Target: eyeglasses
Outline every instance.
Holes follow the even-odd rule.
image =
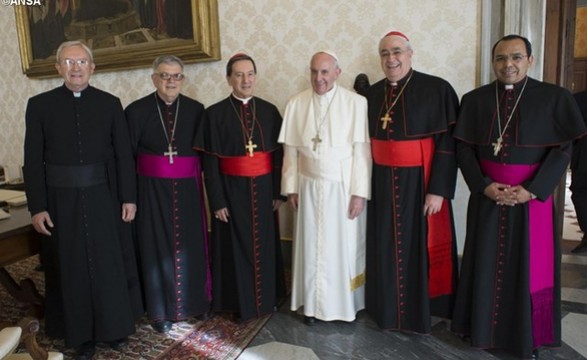
[[[61,63],[62,63],[69,67],[73,67],[76,63],[80,68],[87,67],[90,63],[90,61],[86,59],[78,59],[76,60],[67,58],[67,59],[62,60]]]
[[[159,78],[165,81],[172,79],[176,81],[181,81],[185,78],[184,74],[181,73],[171,74],[164,72],[162,73],[155,73]]]
[[[512,54],[514,55],[496,55],[494,59],[494,62],[501,63],[506,63],[510,58],[512,62],[517,63],[521,62],[524,58],[528,57],[528,55],[516,54]]]

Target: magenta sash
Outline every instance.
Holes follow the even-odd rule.
[[[202,217],[204,244],[206,254],[206,292],[209,302],[212,298],[212,290],[211,267],[209,256],[208,223],[206,210],[204,206],[205,203],[203,185],[201,175],[201,167],[200,158],[195,156],[188,157],[184,156],[183,157],[177,156],[173,158],[174,163],[170,165],[168,156],[155,155],[142,153],[137,155],[137,174],[144,176],[158,178],[178,179],[183,178],[194,178],[197,184],[199,191]]]
[[[535,348],[545,344],[552,344],[554,337],[553,323],[554,285],[554,243],[553,202],[551,195],[545,201],[533,200],[528,202],[529,220],[528,218],[529,230],[530,291],[532,306],[532,332]],[[527,165],[515,165],[498,163],[485,160],[481,160],[481,170],[494,181],[515,186],[532,177],[539,168],[539,164]]]
[[[187,178],[199,176],[200,172],[200,162],[199,157],[192,156],[190,157],[182,156],[184,157],[177,156],[173,158],[174,163],[170,164],[167,156],[163,156],[147,154],[138,154],[137,159],[137,172],[139,175],[159,178]]]

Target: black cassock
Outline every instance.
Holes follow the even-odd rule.
[[[138,208],[136,226],[137,241],[140,251],[143,283],[147,313],[150,320],[167,320],[176,321],[203,314],[209,310],[210,282],[206,220],[202,179],[200,172],[191,177],[166,177],[148,176],[144,174],[138,176]],[[169,106],[153,93],[130,104],[125,111],[129,125],[131,141],[135,155],[162,156],[164,162],[168,162],[167,153],[175,122],[175,135],[172,142],[172,150],[176,152],[174,164],[180,166],[179,157],[200,157],[192,147],[193,139],[200,130],[204,108],[201,103],[181,95]],[[166,138],[163,125],[167,134]]]
[[[215,311],[232,312],[244,320],[271,313],[276,305],[276,291],[282,289],[281,252],[278,240],[278,224],[272,208],[272,201],[280,198],[280,185],[283,151],[277,140],[282,120],[276,106],[254,96],[245,107],[240,100],[230,97],[206,109],[204,138],[195,145],[206,150],[204,164],[205,182],[211,212],[224,208],[228,208],[229,220],[227,224],[212,217],[213,263],[213,307]],[[248,132],[253,128],[252,142],[258,146],[253,151],[270,153],[273,168],[269,174],[251,177],[226,175],[220,172],[220,162],[222,158],[248,156],[245,147],[248,141]]]
[[[459,166],[471,192],[467,213],[467,232],[452,323],[452,331],[470,336],[472,346],[480,348],[503,348],[522,358],[531,358],[533,349],[541,345],[561,346],[560,252],[555,217],[534,222],[554,222],[553,231],[550,235],[552,252],[549,258],[541,259],[539,266],[552,268],[551,286],[546,290],[551,291],[549,302],[545,303],[540,324],[550,324],[544,327],[549,343],[535,344],[533,338],[533,326],[540,326],[533,318],[533,304],[531,294],[531,227],[529,202],[513,206],[499,206],[482,192],[493,181],[480,166],[481,161],[508,166],[533,165],[538,167],[535,173],[520,185],[537,196],[537,202],[544,202],[550,197],[566,170],[571,154],[571,141],[586,132],[581,115],[570,93],[563,88],[528,78],[523,91],[525,80],[520,81],[510,92],[504,91],[504,85],[499,83],[499,92],[496,96],[496,82],[483,86],[464,95],[454,135],[458,139],[457,152]],[[499,136],[496,97],[500,100],[500,115],[503,144],[498,154],[494,154],[494,144]],[[506,123],[513,109],[515,110],[507,127]],[[514,106],[519,97],[519,105]]]
[[[43,240],[43,249],[46,285],[46,333],[52,337],[64,338],[67,346],[76,347],[87,341],[110,341],[129,336],[135,331],[134,321],[143,314],[139,282],[129,224],[121,222],[121,203],[136,203],[134,166],[124,114],[119,99],[94,87],[88,87],[77,96],[63,86],[31,98],[28,103],[26,113],[25,160],[24,171],[28,204],[31,215],[47,210],[55,226],[49,229],[53,235]],[[92,169],[85,178],[79,177],[80,169]]]
[[[431,331],[431,315],[450,317],[457,274],[456,246],[450,201],[444,201],[443,205],[449,213],[445,215],[449,222],[442,230],[449,234],[446,239],[451,242],[447,247],[448,256],[451,269],[443,280],[447,282],[448,294],[433,297],[429,292],[429,275],[428,226],[426,217],[422,214],[426,193],[432,193],[448,199],[453,199],[457,173],[454,143],[451,137],[451,130],[456,120],[458,108],[458,99],[451,85],[442,79],[412,70],[397,85],[390,97],[391,85],[386,78],[376,83],[367,92],[369,108],[369,129],[371,138],[384,141],[393,140],[398,142],[433,138],[435,150],[432,159],[429,184],[426,190],[423,166],[395,167],[373,164],[371,199],[368,203],[366,309],[382,329],[397,329],[426,333]],[[391,120],[384,130],[382,119],[396,99],[398,99],[391,111]]]

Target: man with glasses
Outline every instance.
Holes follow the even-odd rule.
[[[492,62],[496,80],[464,95],[454,135],[457,140],[457,157],[460,168],[471,193],[468,206],[466,239],[452,324],[452,330],[469,338],[475,348],[501,348],[525,359],[536,357],[540,346],[559,347],[561,343],[560,249],[552,194],[566,170],[571,157],[572,141],[587,132],[580,112],[572,96],[566,89],[530,78],[527,73],[534,59],[530,42],[522,36],[508,35],[497,41],[492,50]]]
[[[64,85],[29,99],[26,111],[25,160],[26,193],[35,231],[47,236],[43,243],[46,294],[46,332],[49,336],[65,339],[66,346],[77,348],[76,359],[90,359],[95,354],[95,342],[106,342],[114,349],[120,350],[126,343],[126,338],[135,332],[135,320],[143,314],[139,283],[129,224],[135,217],[136,205],[136,184],[133,159],[123,110],[119,99],[110,94],[90,86],[89,81],[95,67],[90,49],[79,41],[62,43],[57,51],[55,68],[64,80]]]
[[[213,285],[213,310],[230,314],[236,322],[244,321],[271,313],[275,310],[278,287],[283,284],[283,274],[281,268],[281,251],[278,233],[277,211],[282,202],[279,191],[283,151],[277,140],[282,119],[275,105],[253,95],[257,77],[257,69],[254,61],[248,54],[238,53],[230,58],[226,66],[226,79],[233,92],[226,98],[208,108],[204,117],[204,137],[197,140],[195,146],[206,151],[204,166],[206,187],[212,219]]]
[[[130,104],[125,111],[129,126],[132,148],[136,158],[138,178],[138,207],[136,227],[137,241],[139,247],[147,315],[156,332],[165,333],[171,329],[173,323],[194,316],[202,320],[207,318],[210,300],[210,279],[206,219],[200,158],[198,153],[192,149],[192,144],[201,128],[204,105],[180,93],[185,80],[183,61],[176,56],[162,55],[153,62],[151,78],[156,91]]]
[[[408,332],[431,333],[431,316],[450,318],[457,276],[456,243],[450,199],[454,197],[457,169],[452,131],[458,112],[458,98],[450,83],[440,78],[417,71],[412,68],[413,49],[408,37],[400,31],[391,31],[380,40],[378,49],[381,65],[385,78],[371,86],[367,94],[369,110],[369,127],[373,157],[372,198],[368,206],[366,309],[381,328]]]

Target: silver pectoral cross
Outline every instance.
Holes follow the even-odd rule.
[[[316,151],[318,143],[321,143],[322,141],[322,140],[317,132],[316,137],[312,138],[313,146],[313,151]]]
[[[168,147],[168,151],[163,153],[165,155],[163,156],[168,156],[169,163],[172,164],[174,163],[173,158],[174,154],[176,156],[178,155],[177,151],[173,151],[171,144],[169,144]]]
[[[253,143],[251,139],[249,139],[247,145],[245,147],[248,152],[250,157],[253,157],[253,152],[256,147],[257,149],[257,145]]]
[[[492,143],[494,150],[493,154],[495,155],[493,156],[497,156],[502,147],[502,144],[503,140],[501,136],[497,139],[497,141],[493,143]]]

